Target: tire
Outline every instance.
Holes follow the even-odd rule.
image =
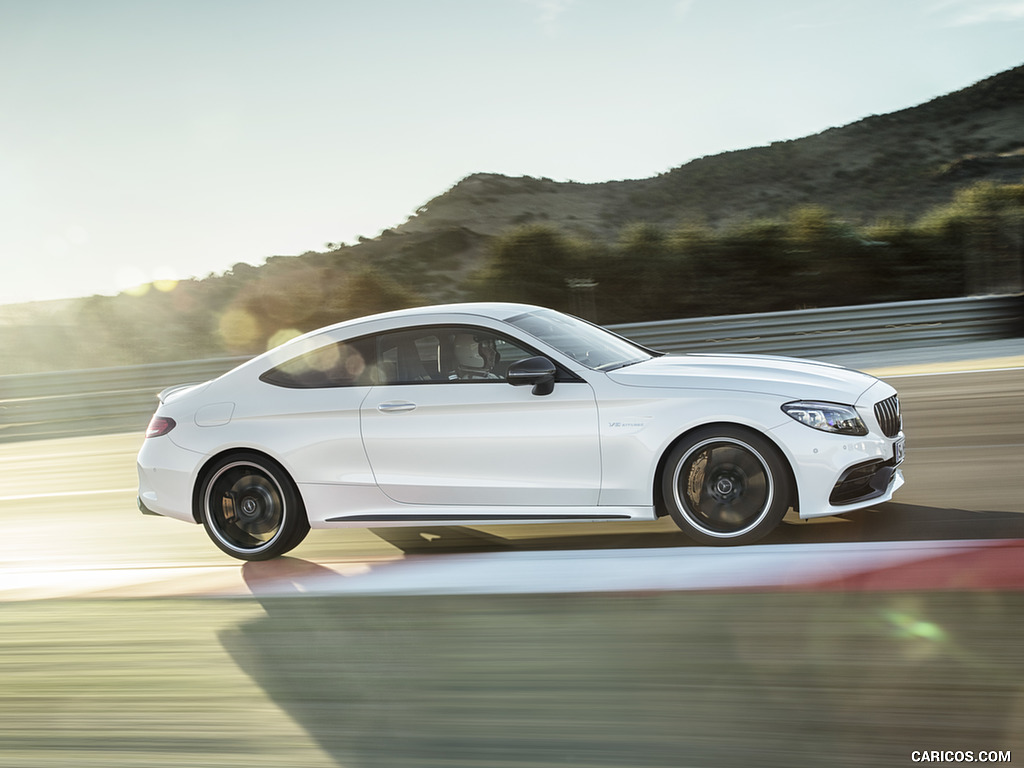
[[[201,520],[212,541],[224,552],[239,559],[251,561],[272,559],[294,549],[305,538],[310,528],[304,507],[294,484],[282,467],[270,459],[257,453],[238,453],[221,458],[205,473],[198,496]]]
[[[779,524],[789,508],[792,495],[792,484],[785,459],[774,445],[758,433],[740,427],[720,426],[699,429],[689,435],[668,454],[661,477],[662,497],[666,508],[678,527],[697,542],[716,546],[748,544],[763,538]]]

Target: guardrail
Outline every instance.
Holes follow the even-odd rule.
[[[19,440],[144,430],[157,404],[156,394],[172,384],[205,381],[220,375],[249,358],[241,357],[55,372],[0,376],[0,442]]]
[[[1024,295],[1008,295],[890,303],[769,313],[734,315],[611,326],[616,332],[653,349],[669,352],[721,351],[792,355],[809,358],[893,349],[901,349],[962,343],[1024,335]]]
[[[720,351],[791,355],[810,358],[961,343],[1024,335],[1024,296],[1014,295],[894,303],[770,313],[722,316],[610,326],[613,330],[646,346],[668,352]],[[47,373],[0,375],[0,441],[7,441],[143,430],[156,405],[156,393],[170,385],[215,378],[248,358],[219,358],[203,360]]]

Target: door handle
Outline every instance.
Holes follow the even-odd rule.
[[[378,404],[377,409],[383,413],[391,413],[406,412],[414,410],[417,407],[415,403],[404,401],[390,401]]]

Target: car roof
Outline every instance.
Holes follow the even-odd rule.
[[[413,307],[349,319],[311,331],[307,336],[330,332],[379,320],[406,319],[413,321],[420,319],[428,319],[432,316],[462,314],[502,321],[520,314],[544,309],[536,305],[502,302],[465,302]]]
[[[286,358],[296,347],[317,337],[331,335],[338,331],[357,329],[361,325],[367,325],[380,321],[394,320],[421,321],[429,322],[431,317],[450,317],[454,315],[464,315],[468,317],[485,318],[501,322],[521,314],[544,309],[538,306],[518,303],[496,302],[468,302],[414,307],[359,317],[315,329],[290,340],[251,359],[234,370],[247,369],[277,362]]]

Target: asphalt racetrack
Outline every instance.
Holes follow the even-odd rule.
[[[1024,655],[1019,651],[1024,599],[1024,358],[881,372],[900,389],[908,438],[907,483],[892,504],[814,523],[787,522],[758,546],[719,549],[694,546],[669,523],[316,531],[288,558],[242,565],[217,551],[200,527],[139,514],[135,507],[135,456],[142,436],[121,435],[0,445],[0,767],[49,768],[291,767],[318,768],[616,768],[894,766],[928,763],[1009,762],[1024,755]]]

